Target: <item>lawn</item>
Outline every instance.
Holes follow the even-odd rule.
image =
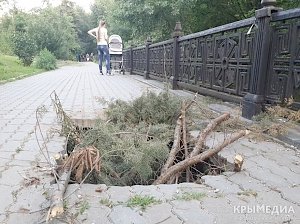
[[[29,66],[27,67],[22,65],[22,64],[18,59],[17,57],[13,56],[9,56],[1,54],[0,55],[0,81],[8,80],[9,79],[14,78],[18,78],[35,74],[39,73],[45,70],[41,69],[40,69],[33,67],[35,66]]]

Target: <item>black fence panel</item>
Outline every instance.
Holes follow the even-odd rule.
[[[149,74],[150,78],[156,79],[159,80],[163,80],[168,81],[169,79],[172,75],[173,52],[173,40],[170,40],[163,43],[150,45],[149,48]]]
[[[300,10],[290,10],[292,11],[280,12],[273,15],[273,19],[271,23],[272,36],[271,41],[272,46],[270,50],[268,82],[269,83],[266,95],[266,99],[271,102],[283,102],[293,97],[295,102],[298,106],[296,107],[300,108],[299,104],[300,100],[300,18]]]
[[[171,82],[173,88],[182,88],[236,102],[243,102],[243,116],[249,118],[261,111],[264,103],[280,103],[292,98],[295,102],[296,107],[300,108],[300,8],[284,11],[268,5],[255,12],[257,16],[185,36],[180,36],[181,25],[177,24],[172,39],[154,44],[147,42],[146,46],[131,48],[124,51],[124,68],[132,74],[144,75],[145,77],[163,81]]]

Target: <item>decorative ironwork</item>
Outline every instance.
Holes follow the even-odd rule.
[[[149,53],[149,59],[150,63],[149,68],[149,72],[150,76],[154,76],[151,78],[156,78],[162,80],[168,80],[172,75],[173,52],[173,44],[172,40],[167,42],[168,43],[157,46],[151,46],[150,44]]]
[[[271,54],[269,62],[269,72],[268,76],[269,80],[269,86],[267,90],[267,100],[274,102],[282,102],[294,95],[296,101],[300,102],[300,19],[290,19],[288,20],[283,20],[272,23],[272,45]]]
[[[130,67],[131,58],[130,57],[130,52],[131,54],[130,50],[127,50],[123,51],[123,66],[125,70],[125,71],[129,71]]]
[[[140,75],[143,75],[145,70],[146,64],[146,51],[145,47],[139,47],[134,49],[133,50],[133,57],[132,59],[133,63],[133,67],[132,69],[133,73],[136,73]]]
[[[192,39],[184,40],[179,43],[180,49],[180,60],[179,64],[181,77],[179,77],[179,81],[190,84],[213,89],[215,90],[237,95],[242,96],[249,91],[249,82],[252,59],[252,53],[254,45],[254,34],[247,35],[245,29],[241,29],[241,31],[229,33],[225,35],[215,34],[214,35],[202,36]]]
[[[171,81],[173,88],[179,87],[222,98],[241,102],[242,96],[249,103],[244,105],[245,110],[253,110],[246,117],[251,117],[258,112],[266,100],[270,102],[281,102],[292,95],[296,101],[300,103],[300,9],[294,9],[280,12],[276,12],[277,8],[273,6],[275,0],[262,1],[266,7],[256,11],[256,18],[251,18],[185,36],[179,37],[180,23],[176,24],[178,36],[173,35],[173,39],[124,51],[124,66],[127,71],[159,80]],[[253,109],[253,105],[258,107]]]

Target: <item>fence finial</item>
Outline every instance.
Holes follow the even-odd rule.
[[[178,37],[183,35],[182,29],[181,22],[176,22],[176,23],[173,34],[172,33],[172,37]]]
[[[277,1],[275,0],[262,0],[261,3],[262,6],[265,7],[273,7],[271,6],[275,7],[277,3]]]
[[[147,44],[152,44],[152,40],[150,36],[147,36],[146,43]]]

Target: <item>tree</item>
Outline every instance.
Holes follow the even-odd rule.
[[[14,31],[12,36],[13,50],[14,54],[18,56],[23,63],[23,64],[27,66],[31,65],[31,64],[36,53],[37,47],[34,40],[31,36],[28,31],[28,25],[27,23],[28,19],[28,15],[24,13],[16,11],[13,17],[14,19]]]
[[[7,15],[6,15],[2,17],[0,21],[0,53],[8,55],[12,55],[13,53],[12,44],[12,40],[11,35],[13,32],[13,21],[11,16]]]
[[[77,36],[72,22],[72,18],[65,14],[60,11],[59,8],[53,8],[49,7],[43,10],[31,17],[29,26],[28,30],[31,35],[35,41],[39,51],[45,48],[51,52],[59,59],[70,59],[74,57],[76,51],[79,47],[77,40]]]

